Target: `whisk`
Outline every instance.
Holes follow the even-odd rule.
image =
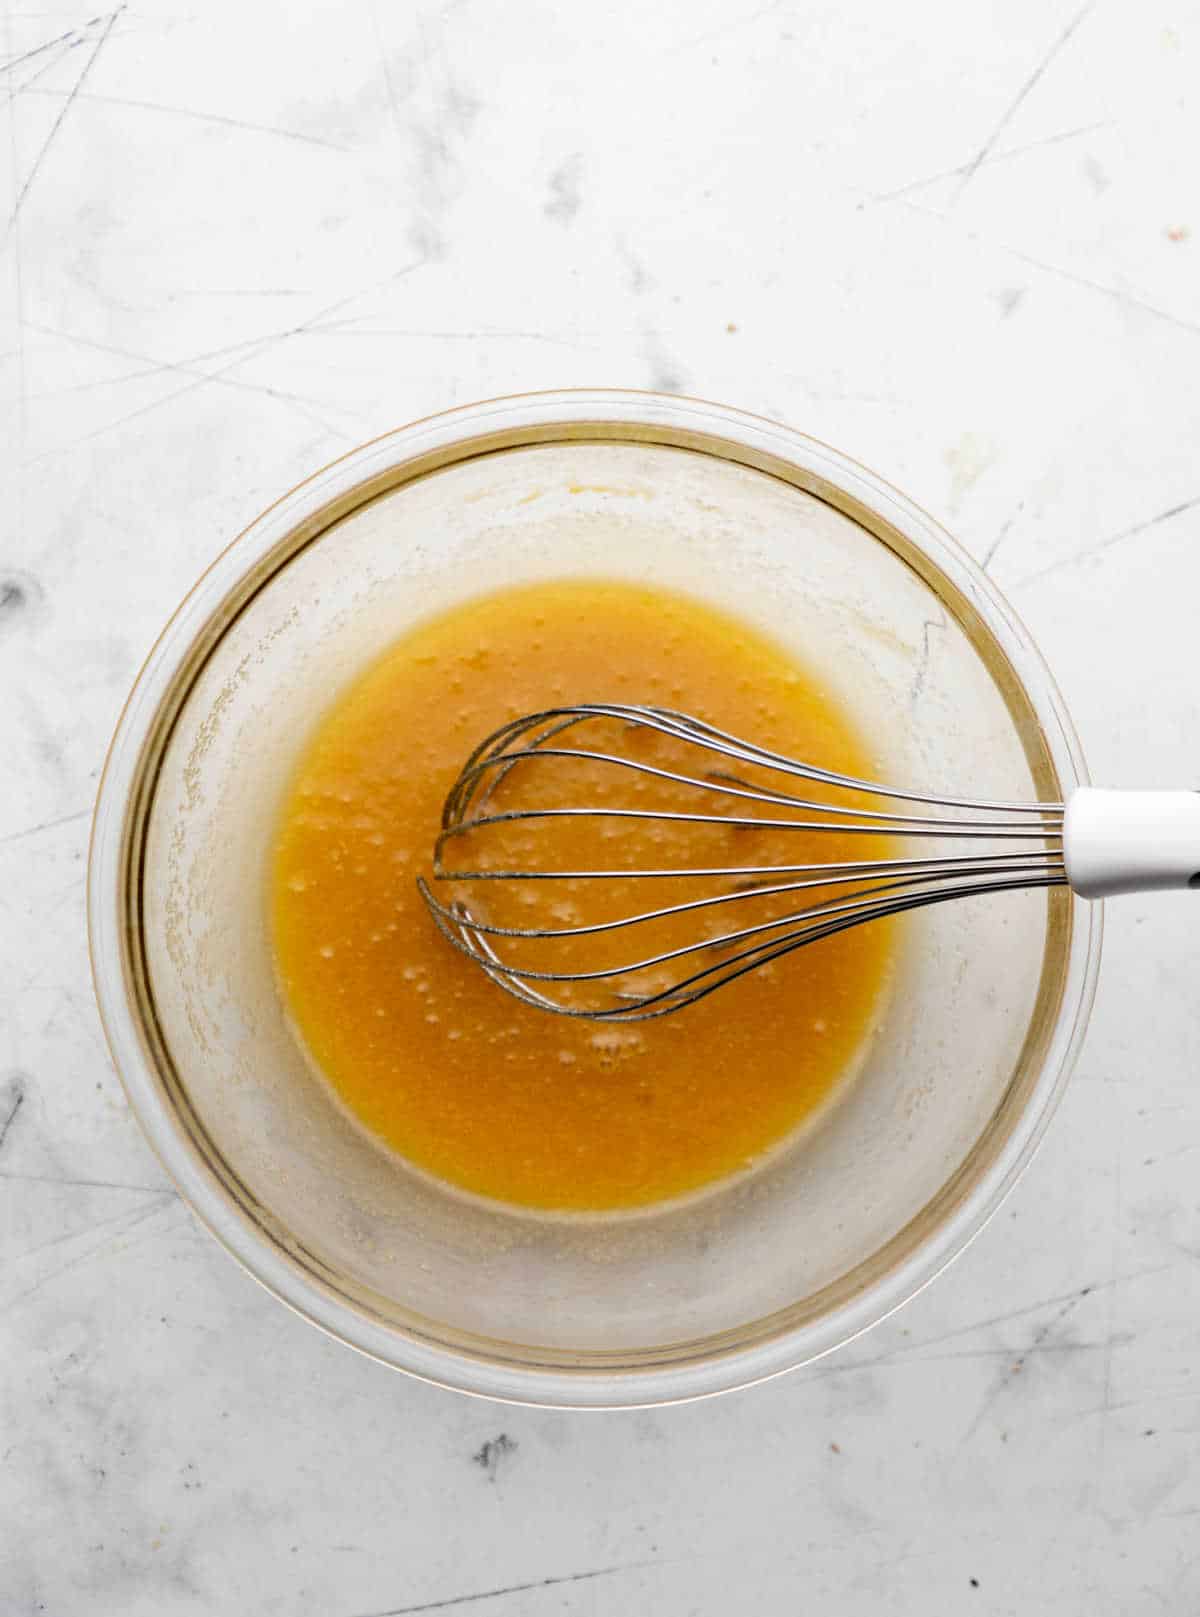
[[[440,931],[499,986],[538,1009],[605,1022],[638,1021],[675,1012],[803,947],[873,921],[939,903],[1010,890],[1069,886],[1086,899],[1133,891],[1200,886],[1200,793],[1079,789],[1065,803],[984,801],[906,790],[839,774],[740,739],[694,717],[655,706],[586,703],[555,707],[511,721],[487,737],[471,754],[447,796],[432,864],[436,883],[468,884],[473,898],[439,898],[423,878],[417,883]],[[608,850],[629,822],[659,826],[657,846],[698,826],[781,835],[800,832],[970,844],[972,849],[827,862],[672,864],[649,867],[508,867],[514,832],[521,847],[563,822],[607,822],[599,845]],[[564,907],[547,900],[544,924],[523,924],[536,894],[561,883],[607,886],[631,880],[696,878],[718,887],[696,897],[592,920],[553,924]],[[565,773],[617,771],[630,799],[615,803],[561,802]],[[488,914],[487,885],[522,884],[522,924],[511,924]],[[667,921],[676,929],[686,920],[702,934],[662,949],[638,950],[636,937]],[[696,810],[637,805],[650,781],[653,789],[705,793]],[[605,940],[606,959],[587,970],[555,954],[589,939]],[[634,756],[636,742],[647,737],[695,762],[674,767]],[[763,898],[783,905],[780,912],[737,925]],[[450,851],[481,848],[484,856],[456,866]],[[628,938],[628,953],[613,961],[609,944]],[[517,772],[525,795],[506,807]],[[735,918],[714,934],[713,916]]]

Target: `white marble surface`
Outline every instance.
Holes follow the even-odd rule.
[[[1042,1152],[1002,1214],[948,1275],[868,1339],[808,1372],[707,1405],[601,1418],[503,1409],[410,1383],[327,1341],[264,1295],[194,1226],[144,1146],[105,1053],[90,993],[82,918],[87,819],[106,739],[140,659],[177,599],[216,550],[277,493],[348,446],[415,415],[496,392],[588,382],[680,389],[771,413],[864,458],[939,515],[987,564],[1043,644],[1077,718],[1096,776],[1114,783],[1193,783],[1200,772],[1200,11],[1186,0],[872,4],[872,0],[611,0],[595,6],[475,0],[138,0],[98,12],[73,0],[7,0],[1,16],[0,471],[0,1612],[5,1617],[181,1617],[195,1613],[354,1617],[466,1607],[481,1614],[1020,1613],[1022,1617],[1194,1612],[1200,1605],[1200,902],[1187,896],[1112,906],[1099,1004],[1079,1072]]]

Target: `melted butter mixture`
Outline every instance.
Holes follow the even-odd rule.
[[[892,944],[891,927],[876,923],[824,940],[751,973],[692,1007],[654,1021],[611,1025],[565,1019],[516,1003],[438,934],[414,885],[427,870],[444,797],[472,748],[505,720],[563,701],[641,701],[692,713],[734,734],[845,774],[871,776],[871,763],[847,718],[817,680],[779,646],[737,620],[687,597],[617,582],[569,581],[517,588],[472,601],[410,631],[338,698],[317,726],[287,790],[279,819],[269,898],[279,981],[292,1022],[312,1062],[349,1112],[380,1142],[423,1171],[477,1195],[543,1210],[631,1209],[680,1196],[752,1166],[825,1103],[864,1045],[884,993]],[[885,844],[872,836],[587,820],[466,836],[446,856],[463,866],[574,868],[827,862],[878,857]],[[458,888],[477,914],[502,924],[576,925],[720,891],[721,884],[674,876],[650,881],[476,883]],[[538,762],[513,771],[492,800],[498,810],[528,802],[534,771],[560,770],[536,782],[540,802],[628,805],[731,814],[730,799],[587,764]],[[505,957],[549,970],[581,970],[637,958],[780,913],[781,899],[755,895],[728,906],[583,943],[510,946]],[[602,740],[655,765],[698,772],[698,754],[671,741],[612,730]]]

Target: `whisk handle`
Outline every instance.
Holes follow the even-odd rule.
[[[1076,893],[1094,899],[1123,893],[1200,887],[1200,791],[1144,791],[1083,788],[1074,793],[1066,805],[1063,848],[1068,880]]]

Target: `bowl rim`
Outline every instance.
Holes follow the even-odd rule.
[[[278,1243],[236,1200],[181,1121],[155,1061],[129,982],[131,829],[147,795],[144,761],[163,712],[184,671],[229,625],[221,607],[254,576],[272,573],[270,558],[318,535],[378,493],[448,464],[521,444],[603,439],[697,448],[769,472],[838,506],[915,568],[940,596],[952,592],[956,617],[974,617],[1002,675],[1005,667],[1035,715],[1057,797],[1089,782],[1080,743],[1054,680],[1027,629],[984,571],[929,514],[867,468],[818,440],[764,417],[699,399],[632,390],[580,388],[497,397],[422,418],[352,449],[281,496],[220,552],[177,607],[145,659],[119,717],[102,772],[91,830],[87,894],[88,940],[96,997],[109,1049],[130,1104],[151,1147],[192,1211],[248,1273],[303,1318],[369,1356],[432,1383],[507,1402],[570,1408],[630,1408],[685,1401],[760,1382],[828,1354],[884,1319],[923,1289],[985,1226],[1027,1166],[1059,1101],[1086,1031],[1099,971],[1102,907],[1068,897],[1066,955],[1053,1006],[1042,1005],[1041,1052],[983,1170],[957,1184],[1005,1105],[1004,1100],[964,1163],[914,1220],[879,1250],[885,1253],[946,1195],[948,1207],[881,1272],[820,1313],[745,1345],[706,1338],[629,1368],[512,1359],[459,1349],[371,1316]]]

